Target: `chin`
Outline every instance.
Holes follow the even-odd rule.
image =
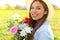
[[[39,20],[37,18],[33,18],[33,20]]]

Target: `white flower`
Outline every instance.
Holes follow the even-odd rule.
[[[27,33],[23,30],[19,33],[21,33],[20,36],[22,36],[22,37],[27,35]]]
[[[26,38],[22,39],[25,40],[25,39]]]
[[[22,30],[23,30],[27,33],[31,33],[32,29],[31,27],[28,27],[28,24],[23,24],[22,26]]]
[[[18,28],[22,30],[23,29],[23,25],[21,24],[20,23],[18,27],[20,27]]]
[[[19,19],[18,18],[20,17],[19,14],[15,14],[12,16],[13,20]]]
[[[24,28],[25,32],[27,33],[31,33],[32,30],[33,29],[27,26],[25,27]]]
[[[24,30],[25,25],[24,27],[23,24],[19,24],[18,27],[20,30]]]

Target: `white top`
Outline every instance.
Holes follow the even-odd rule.
[[[45,21],[41,27],[37,29],[37,30],[34,35],[34,39],[32,40],[54,40],[53,32],[52,31],[50,26],[49,21]]]

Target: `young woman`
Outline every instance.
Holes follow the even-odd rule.
[[[29,13],[30,18],[31,22],[30,21],[29,26],[33,28],[32,33],[28,35],[28,40],[54,40],[53,32],[52,31],[49,23],[49,19],[48,21],[47,19],[49,15],[50,10],[49,9],[47,4],[42,0],[33,0],[30,6]]]

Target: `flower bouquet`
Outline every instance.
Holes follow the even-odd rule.
[[[18,15],[16,14],[12,16],[12,20],[11,18],[9,22],[8,20],[8,24],[10,24],[8,26],[11,34],[15,36],[16,40],[26,40],[27,36],[27,34],[30,34],[32,30],[32,29],[33,28],[29,27],[28,23],[29,25],[30,19],[28,18],[23,18],[23,19]]]

